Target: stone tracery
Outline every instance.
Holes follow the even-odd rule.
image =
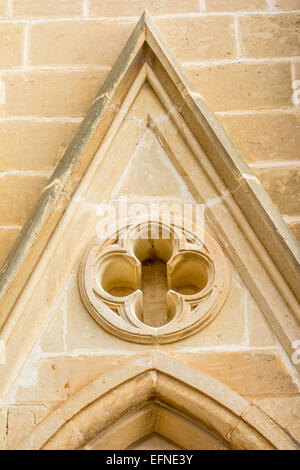
[[[107,330],[127,340],[144,343],[167,343],[186,337],[203,327],[213,319],[223,304],[228,293],[230,274],[226,260],[219,246],[209,234],[205,233],[204,242],[195,234],[185,230],[174,224],[164,224],[160,220],[146,219],[141,222],[132,222],[115,233],[108,239],[103,242],[94,242],[84,259],[80,279],[80,290],[85,305],[95,320]]]

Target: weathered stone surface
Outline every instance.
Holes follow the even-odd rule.
[[[213,436],[205,430],[192,425],[182,417],[179,416],[167,410],[163,410],[159,414],[158,423],[157,425],[159,432],[172,441],[177,441],[180,446],[185,449],[193,450],[226,450],[226,445],[221,441]],[[180,436],[179,438],[178,429],[180,429]],[[172,398],[172,391],[170,391],[171,396]]]
[[[63,297],[57,304],[54,309],[54,311],[46,328],[41,337],[39,342],[39,346],[43,352],[59,352],[64,351],[65,347],[65,321],[64,314],[65,300]]]
[[[247,297],[247,317],[249,332],[249,341],[251,346],[257,347],[272,346],[276,344],[276,340],[267,323],[262,313],[256,304],[253,298],[248,294]]]
[[[234,19],[230,17],[217,17],[206,18],[180,18],[156,19],[157,24],[168,44],[172,49],[178,59],[185,62],[212,59],[229,59],[235,57],[235,36],[233,23]]]
[[[130,446],[130,450],[155,450],[153,449],[160,450],[174,450],[181,449],[175,444],[174,444],[170,441],[158,435],[154,435],[152,436],[147,438],[142,441],[135,444],[131,447]]]
[[[4,23],[0,23],[0,46],[1,50],[0,61],[0,68],[6,68],[13,67],[22,65],[23,61],[23,51],[24,29],[24,24]]]
[[[58,162],[78,127],[78,123],[66,122],[54,122],[36,121],[14,120],[0,122],[0,152],[1,156],[0,163],[0,170],[39,170],[52,169]]]
[[[128,166],[124,172],[121,186],[118,195],[123,196],[133,196],[131,195],[161,197],[168,195],[170,198],[175,197],[181,198],[189,195],[187,188],[170,161],[166,153],[153,132],[148,127],[138,144]]]
[[[45,444],[44,449],[67,449],[82,448],[83,444],[88,449],[107,449],[111,443],[114,449],[124,449],[155,430],[167,438],[176,442],[185,449],[218,449],[226,447],[213,437],[208,435],[205,430],[210,430],[238,449],[296,448],[294,444],[286,433],[266,414],[260,409],[210,377],[200,373],[168,356],[152,353],[139,356],[99,377],[84,387],[72,398],[60,406],[40,424],[22,444],[22,448],[38,449]],[[161,403],[169,404],[172,409],[148,402],[154,397]],[[121,417],[113,427],[106,426]],[[194,422],[185,419],[182,414],[190,416]],[[155,363],[159,372],[150,370]],[[196,426],[196,422],[201,422],[204,428]],[[124,435],[125,428],[130,431]],[[63,420],[68,420],[65,426]]]
[[[278,397],[274,398],[254,399],[254,403],[272,418],[280,425],[284,428],[288,430],[295,439],[300,443],[300,395],[290,397]]]
[[[74,350],[99,351],[110,353],[112,351],[117,351],[123,354],[130,352],[134,354],[146,348],[145,346],[124,341],[108,333],[96,323],[86,310],[79,294],[77,273],[77,270],[71,275],[66,292],[66,302],[65,306],[66,320],[66,348],[70,351]]]
[[[281,57],[296,56],[300,54],[300,14],[277,14],[275,15],[253,15],[239,18],[239,31],[241,42],[241,50],[242,54],[248,57],[255,57],[259,58],[270,57]]]
[[[73,65],[90,64],[110,66],[114,63],[127,40],[133,28],[134,23],[130,21],[118,21],[114,22],[102,20],[104,21],[82,21],[54,22],[38,23],[33,25],[30,33],[29,46],[29,63],[33,65]]]
[[[229,0],[231,1],[225,0],[205,0],[205,6],[207,11],[218,11],[222,12],[235,11],[245,11],[249,10],[250,11],[263,10],[268,9],[268,4],[267,0]]]
[[[5,409],[0,409],[0,450],[4,450],[6,446],[6,432],[7,414],[7,410]]]
[[[39,449],[45,441],[49,435],[53,434],[63,425],[64,421],[62,417],[55,411],[49,416],[45,418],[46,425],[45,423],[41,430],[40,425],[37,429],[38,431],[37,433],[35,427],[29,436],[29,439],[30,444],[24,447],[23,446],[23,441],[18,449],[28,450],[29,449]],[[25,438],[25,442],[28,439]]]
[[[7,449],[16,449],[22,441],[33,429],[46,415],[48,412],[48,408],[44,405],[20,405],[16,406],[11,406],[8,411],[7,424]]]
[[[16,229],[12,228],[1,228],[0,226],[0,267],[8,254],[14,242],[18,235],[20,230],[17,227]]]
[[[0,18],[3,19],[7,18],[8,17],[7,8],[7,0],[2,0],[0,4]]]
[[[219,116],[219,119],[240,151],[243,157],[250,163],[265,161],[278,161],[299,160],[300,134],[300,113],[294,112],[283,113],[275,112],[273,113],[255,113],[247,115]]]
[[[103,450],[109,447],[116,449],[128,449],[130,445],[141,440],[146,435],[151,435],[155,427],[155,422],[157,414],[155,405],[150,405],[146,406],[136,412],[129,413],[128,419],[123,420],[118,430],[114,429],[107,429],[85,447],[94,450]]]
[[[56,18],[63,17],[82,16],[83,10],[82,0],[55,0],[57,1],[49,0],[12,0],[12,12],[14,18],[49,18],[54,17]]]
[[[84,71],[54,70],[48,71],[42,70],[31,72],[15,72],[3,73],[2,76],[6,91],[6,104],[1,105],[0,112],[0,116],[20,116],[24,115],[43,116],[83,116],[104,80],[107,74],[105,71]],[[66,83],[68,83],[68,87],[64,88]]]
[[[300,103],[300,61],[295,61],[292,65],[294,74],[293,75],[293,102],[297,107]]]
[[[63,401],[67,399],[80,389],[91,381],[111,368],[122,363],[129,358],[127,355],[85,355],[83,354],[76,357],[66,356],[56,356],[42,359],[33,365],[34,369],[30,369],[26,371],[27,386],[20,385],[15,396],[16,403],[49,402]]]
[[[182,0],[179,2],[176,0],[163,0],[165,1],[157,0],[132,0],[128,1],[118,0],[88,0],[89,4],[89,12],[90,16],[108,17],[129,16],[140,16],[146,7],[152,15],[199,12],[199,4],[198,0]]]
[[[240,63],[214,66],[188,67],[186,70],[189,75],[204,98],[214,111],[225,110],[283,108],[292,106],[291,70],[289,64],[285,63],[263,63],[259,64],[251,63]]]
[[[292,314],[288,307],[289,293],[285,282],[278,291],[263,263],[266,256],[224,183],[232,177],[232,184],[242,177],[236,164],[243,165],[233,151],[231,163],[237,173],[229,172],[221,151],[223,136],[212,152],[206,131],[197,124],[203,119],[200,113],[190,116],[184,98],[186,91],[180,82],[178,91],[167,77],[177,74],[172,70],[159,71],[158,60],[155,64],[159,79],[147,68],[149,84],[156,84],[156,93],[140,92],[120,131],[117,119],[108,131],[101,122],[97,132],[105,131],[105,145],[99,148],[89,169],[84,165],[93,155],[87,149],[76,170],[71,189],[84,177],[81,184],[67,207],[49,243],[36,264],[29,265],[33,272],[25,288],[15,292],[19,297],[9,323],[13,328],[8,340],[6,374],[0,381],[1,399],[9,395],[9,403],[16,401],[9,417],[9,445],[14,449],[28,433],[30,445],[38,447],[63,424],[63,417],[71,419],[80,403],[85,409],[92,399],[99,402],[66,426],[56,443],[80,443],[102,421],[106,427],[116,408],[125,412],[152,398],[155,386],[163,403],[179,406],[179,414],[193,412],[209,426],[217,422],[225,433],[247,448],[268,446],[263,438],[247,427],[249,423],[265,429],[265,414],[223,386],[221,382],[252,399],[293,397],[299,392],[294,378],[285,364],[258,306],[262,307],[260,296],[264,296],[272,318],[287,326],[287,343],[294,323]],[[120,189],[137,201],[143,196],[157,196],[164,199],[186,196],[185,183],[197,202],[206,202],[209,227],[236,262],[244,281],[257,296],[257,303],[250,299],[244,284],[234,272],[230,293],[219,315],[201,331],[185,340],[153,348],[179,356],[184,365],[166,355],[150,353],[136,357],[120,371],[113,371],[115,365],[126,362],[131,356],[149,350],[149,346],[126,342],[104,331],[87,312],[78,290],[79,263],[100,219],[100,202],[120,194],[118,182],[148,123],[160,142],[138,154],[131,172],[126,174]],[[44,116],[81,116],[94,98],[100,76],[94,67],[82,67],[81,73],[65,55],[67,70],[47,66],[40,70],[3,72],[8,102],[2,106],[4,135],[3,151],[16,156],[16,167],[10,167],[10,158],[3,158],[3,170],[39,170],[39,164],[47,170],[62,152],[61,143],[77,123],[66,123],[71,119],[43,120]],[[291,63],[283,61],[263,63],[243,61],[222,66],[210,65],[198,68],[203,91],[220,110],[294,107],[287,112],[242,113],[236,111],[233,116],[225,116],[250,162],[262,162],[261,153],[268,153],[267,161],[281,162],[281,158],[297,160],[298,115],[292,98]],[[184,62],[209,60],[226,49],[228,36],[235,43],[232,15],[216,14],[160,19],[170,30]],[[0,177],[0,199],[6,209],[0,223],[21,225],[34,197],[34,180],[47,173],[13,171]],[[170,439],[181,431],[183,446],[210,447],[205,432],[186,426],[179,417],[175,420],[162,413],[160,423]],[[73,50],[67,40],[65,51],[77,67],[85,54],[94,65],[98,52],[88,50],[88,42],[77,48],[76,35],[72,30]],[[63,406],[39,432],[31,434],[33,424],[42,419],[49,405],[54,409],[66,400]],[[215,31],[211,50],[205,48],[203,28],[206,19]],[[247,217],[256,216],[247,206],[256,208],[255,201],[239,190],[236,197],[242,196]],[[138,90],[134,84],[119,116],[126,116],[128,103]],[[69,23],[93,27],[97,21],[62,21],[62,25]],[[36,31],[44,24],[46,30],[60,21],[31,23]],[[276,171],[296,168],[295,162],[275,167]],[[219,383],[189,367],[188,363],[221,381]],[[244,9],[242,2],[232,2],[227,8]],[[0,414],[0,433],[5,434],[6,422]],[[121,21],[110,18],[107,22],[114,29]],[[126,426],[122,427],[122,442],[127,442]],[[266,220],[261,216],[262,230],[257,233],[264,235]],[[223,21],[225,42],[221,45],[222,28],[217,27]],[[210,124],[222,135],[212,115]],[[185,126],[184,118],[193,129],[193,137]],[[126,389],[132,404],[126,409]],[[274,249],[289,269],[288,260]],[[246,423],[236,417],[245,411]],[[159,145],[164,146],[168,156],[162,156]],[[143,437],[134,426],[131,434]],[[104,403],[95,399],[105,392]],[[22,370],[17,378],[13,373],[20,366]],[[76,394],[81,389],[86,389],[86,396]],[[167,166],[169,157],[176,171]],[[132,388],[125,388],[134,375]],[[299,419],[292,411],[289,420]],[[271,242],[278,240],[270,231]],[[84,386],[96,377],[90,388]],[[27,115],[16,121],[16,114]],[[258,182],[248,174],[249,182]],[[137,6],[132,2],[123,9]],[[114,8],[107,1],[105,8]],[[224,172],[229,177],[221,181]],[[72,194],[66,189],[66,199]],[[24,357],[29,359],[22,368]],[[137,422],[143,426],[143,417]],[[286,135],[285,143],[279,138]]]
[[[298,0],[274,0],[273,3],[275,8],[283,10],[299,10],[300,8],[300,1]]]
[[[292,233],[299,243],[300,243],[300,222],[292,222],[294,223],[289,223],[288,226]]]
[[[173,354],[178,358],[185,361],[190,365],[215,378],[234,390],[243,395],[267,395],[290,394],[297,393],[297,387],[286,369],[278,353],[274,352],[261,352],[257,351],[247,352],[224,352],[181,353],[177,352]]]
[[[46,183],[48,178],[43,176],[29,176],[25,174],[9,174],[0,177],[0,199],[2,203],[0,207],[0,225],[22,225],[25,221],[34,205],[40,195],[41,191]]]
[[[243,418],[234,429],[230,437],[231,441],[235,441],[239,449],[244,450],[250,449],[265,450],[271,449],[286,450],[291,446],[295,449],[294,443],[291,442],[291,440],[270,417],[257,407],[253,405],[250,405],[243,414]],[[249,424],[252,428],[249,429]],[[252,429],[254,430],[257,432],[253,432]]]
[[[233,269],[232,274],[232,279],[229,294],[227,299],[219,314],[217,316],[211,323],[199,332],[184,340],[176,343],[176,349],[185,348],[192,348],[209,347],[225,345],[237,345],[242,344],[246,341],[245,334],[244,298],[245,292],[243,284]],[[169,350],[174,350],[174,343],[168,346],[164,346],[164,349]]]
[[[257,168],[253,169],[256,174],[269,194],[275,205],[281,214],[291,216],[296,216],[300,214],[300,167],[292,167]]]

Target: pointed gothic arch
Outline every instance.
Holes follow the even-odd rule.
[[[42,450],[65,449],[125,449],[152,433],[156,433],[187,449],[260,449],[265,450],[286,449],[295,450],[299,448],[296,442],[275,422],[265,413],[225,385],[172,357],[163,353],[150,351],[126,362],[95,379],[70,398],[44,419],[21,444],[20,449],[38,449]]]

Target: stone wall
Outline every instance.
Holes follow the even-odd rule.
[[[226,128],[235,143],[260,179],[294,234],[299,237],[300,217],[300,176],[298,151],[300,142],[299,104],[300,92],[297,97],[297,82],[300,78],[300,0],[109,0],[0,0],[0,45],[1,49],[0,106],[0,263],[4,259],[53,169],[64,151],[94,96],[121,50],[144,7],[149,9],[162,33],[187,72]]]
[[[86,390],[88,396],[96,383],[114,388],[114,376],[121,376],[119,397],[108,395],[106,409],[110,411],[110,399],[123,413],[124,397],[144,397],[147,382],[153,393],[152,380],[159,385],[165,380],[157,364],[158,356],[166,366],[181,369],[176,376],[182,381],[202,373],[200,382],[215,380],[213,387],[223,399],[228,393],[221,385],[240,395],[238,403],[248,402],[252,423],[257,419],[262,427],[261,413],[265,412],[294,438],[300,442],[300,383],[290,357],[285,352],[275,333],[274,321],[265,321],[263,307],[272,296],[271,308],[283,315],[287,310],[286,297],[281,297],[284,287],[279,291],[258,255],[261,251],[250,232],[235,223],[238,212],[230,213],[212,182],[205,175],[203,162],[199,164],[154,89],[145,83],[139,91],[115,136],[112,132],[102,161],[100,148],[97,162],[90,166],[51,240],[42,254],[11,315],[6,334],[5,380],[0,380],[0,449],[17,449],[28,435],[25,448],[35,447],[34,435],[40,437],[48,424],[65,417],[62,406],[69,410],[79,391]],[[225,127],[295,233],[300,223],[297,171],[300,167],[297,153],[299,142],[300,90],[297,98],[297,81],[300,70],[297,41],[297,22],[300,16],[300,1],[286,0],[154,0],[146,2],[139,0],[8,0],[0,3],[0,42],[2,71],[0,75],[0,263],[7,253],[53,169],[60,158],[143,10],[147,6],[171,48]],[[226,230],[220,232],[219,227],[208,226],[226,248],[225,256],[239,254],[229,263],[231,278],[228,295],[217,317],[202,329],[173,343],[151,345],[125,341],[120,335],[109,333],[92,319],[79,291],[79,273],[83,255],[101,215],[96,207],[107,197],[129,196],[131,202],[150,201],[204,201],[218,220],[219,215]],[[130,386],[130,393],[123,392],[124,370],[130,369],[135,376],[140,367],[143,372]],[[77,418],[71,420],[70,434],[76,438],[82,431]],[[260,291],[262,284],[264,301],[258,302],[252,290]],[[173,383],[157,392],[171,395],[169,390],[179,388]],[[148,112],[156,125],[150,129]],[[238,426],[235,417],[229,435]],[[248,444],[245,448],[260,448],[258,444]],[[89,416],[98,416],[93,407]],[[181,402],[192,403],[191,396]],[[177,423],[168,429],[180,429]],[[126,429],[139,428],[133,424]],[[139,407],[136,401],[130,407]]]

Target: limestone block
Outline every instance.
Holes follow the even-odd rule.
[[[114,63],[127,40],[133,28],[134,23],[131,21],[118,21],[114,22],[102,20],[104,21],[89,21],[79,22],[79,21],[35,23],[30,31],[29,48],[29,63],[32,65],[73,65],[90,64],[110,66]]]
[[[259,351],[245,352],[224,352],[181,353],[177,352],[172,354],[178,358],[185,361],[190,365],[215,378],[234,390],[243,395],[262,395],[295,394],[298,390],[292,378],[287,371],[278,353],[274,352]]]
[[[199,430],[196,425],[192,425],[183,418],[179,416],[173,415],[169,410],[164,410],[163,412],[159,412],[158,426],[158,431],[172,441],[175,440],[185,449],[204,450],[210,449],[211,450],[226,450],[227,446],[222,442],[204,430]],[[178,436],[178,427],[181,431],[180,436]]]
[[[214,111],[224,110],[283,108],[292,106],[292,99],[291,76],[290,64],[286,63],[239,63],[237,64],[229,64],[205,67],[187,67],[186,71],[191,78],[201,94]]]
[[[248,57],[255,57],[259,58],[270,57],[281,57],[296,56],[300,54],[300,29],[299,24],[300,18],[300,14],[294,14],[266,15],[252,15],[239,18],[239,34],[241,41],[241,50],[242,54]]]
[[[108,333],[96,323],[87,311],[80,297],[78,287],[77,270],[71,277],[66,290],[66,346],[69,351],[78,350],[94,351],[103,353],[106,351],[109,353],[113,351],[123,354],[130,352],[134,354],[145,349],[146,346],[127,342],[116,337]]]
[[[279,426],[267,415],[260,409],[254,405],[250,405],[247,410],[243,414],[243,421],[246,423],[251,425],[255,429],[259,431],[266,441],[266,448],[268,448],[270,443],[279,450],[285,450],[290,448],[291,442],[289,436],[282,432]],[[264,442],[258,443],[254,446],[247,446],[246,449],[250,448],[261,449],[265,448]],[[241,421],[232,434],[232,437],[235,437],[236,432],[239,433],[239,428],[244,425]],[[250,441],[251,443],[251,435],[249,432]],[[245,448],[244,446],[241,448]]]
[[[29,445],[27,439],[27,446],[23,446],[23,442],[18,449],[22,450],[35,449],[39,449],[45,441],[49,435],[55,434],[56,431],[64,424],[64,420],[58,413],[54,412],[47,418],[46,422],[42,428],[43,429],[37,428],[37,430],[33,429],[33,432],[30,434]]]
[[[41,176],[32,176],[24,174],[10,174],[0,177],[0,199],[1,203],[0,210],[0,225],[22,225],[30,213],[48,179],[47,177]]]
[[[166,350],[180,350],[180,348],[200,348],[227,345],[235,345],[242,344],[245,340],[245,324],[243,298],[244,298],[244,287],[236,274],[234,272],[232,279],[228,297],[218,316],[208,325],[204,329],[184,340],[165,347]]]
[[[219,116],[219,119],[238,148],[245,159],[250,163],[264,161],[286,161],[299,159],[300,135],[300,113],[294,112],[283,113],[275,112],[273,113],[264,113],[244,115],[224,116]]]
[[[107,71],[83,71],[41,70],[32,72],[15,72],[3,73],[2,76],[6,92],[6,103],[1,106],[0,111],[1,116],[29,115],[40,116],[82,116],[86,113],[88,106],[94,98],[99,88],[105,79]]]
[[[151,435],[156,426],[157,413],[156,409],[158,408],[153,405],[149,405],[136,412],[130,413],[130,416],[126,417],[120,419],[116,427],[113,425],[107,429],[93,440],[88,443],[85,448],[92,450],[101,450],[108,449],[123,450],[128,449],[132,443],[139,442],[146,435]]]
[[[5,409],[0,409],[0,450],[4,450],[6,447],[6,433],[7,415],[7,410]]]
[[[118,0],[112,0],[108,1],[104,0],[88,0],[89,4],[89,15],[93,17],[95,16],[104,17],[133,16],[140,16],[146,7],[152,15],[168,14],[185,13],[198,12],[199,8],[199,4],[198,0],[181,0],[180,2],[177,0],[163,0],[165,1],[157,0],[132,0],[128,1]]]
[[[300,215],[300,171],[299,167],[276,167],[272,168],[257,168],[253,170],[260,180],[273,201],[279,212],[284,215],[295,216]]]
[[[28,380],[31,376],[31,381],[23,385],[21,383],[15,395],[15,400],[16,404],[21,403],[50,402],[65,401],[75,393],[91,381],[111,368],[120,364],[128,359],[128,355],[122,355],[118,354],[110,355],[82,355],[73,357],[69,356],[55,356],[39,360],[33,365],[33,369],[26,370],[24,373]]]
[[[287,397],[266,398],[260,399],[255,399],[254,402],[261,409],[277,422],[281,426],[289,431],[294,438],[300,443],[300,397],[298,394],[297,396]]]
[[[294,223],[289,223],[288,226],[294,236],[299,243],[300,243],[300,222],[292,222]]]
[[[205,0],[205,6],[206,11],[222,11],[226,12],[231,11],[247,11],[268,10],[268,4],[267,0]]]
[[[298,0],[274,0],[273,3],[275,8],[282,10],[299,10],[300,8],[300,1]]]
[[[145,439],[141,441],[129,448],[131,450],[174,450],[181,449],[175,444],[174,444],[170,441],[164,438],[159,435],[152,435],[152,436]]]
[[[143,403],[143,395],[147,399],[153,390],[152,385],[157,374],[148,371],[154,368],[155,360],[155,356],[151,350],[144,354],[136,356],[131,360],[126,361],[121,367],[117,367],[110,369],[105,373],[101,375],[87,385],[84,389],[60,406],[59,412],[64,419],[68,420],[76,415],[98,399],[100,397],[105,397],[108,391],[108,401],[110,405],[115,396],[111,396],[110,391],[117,391],[112,395],[119,395],[120,390],[123,403],[129,400],[131,405],[136,405],[137,401],[141,404]],[[130,391],[138,389],[143,391],[142,396],[126,394],[127,384]],[[122,389],[117,390],[120,384],[122,384]],[[132,377],[137,377],[132,381]]]
[[[300,77],[300,61],[296,61],[293,63],[294,71],[294,76],[295,80],[293,82],[293,86],[294,92],[293,97],[293,101],[295,104],[300,103],[300,89],[299,85]]]
[[[136,148],[129,165],[126,170],[119,193],[120,196],[125,195],[129,196],[134,195],[162,196],[176,197],[180,198],[185,196],[184,191],[185,189],[182,180],[171,163],[166,153],[160,144],[154,133],[148,128],[143,135]]]
[[[169,355],[157,352],[153,356],[157,358],[158,369],[165,374],[163,377],[159,376],[157,382],[157,391],[164,401],[169,402],[171,393],[178,407],[178,402],[175,396],[177,395],[180,401],[180,408],[187,411],[190,404],[183,398],[188,395],[196,416],[201,419],[201,414],[215,410],[215,403],[221,403],[226,408],[221,412],[227,423],[232,421],[233,416],[228,415],[227,410],[231,410],[235,415],[240,416],[249,403],[244,398],[223,385],[222,383],[217,381],[211,376],[197,373],[193,367],[188,367],[186,361],[180,363],[175,359]],[[186,382],[191,388],[188,393],[180,393],[180,388],[183,386],[175,383],[173,379],[166,379],[166,376],[176,377],[181,376],[180,381]],[[195,395],[195,390],[200,389],[203,394],[201,401],[206,404],[201,411],[197,405],[199,402],[199,396]]]
[[[2,0],[0,3],[0,18],[3,19],[7,18],[8,17],[7,8],[7,1],[9,0]]]
[[[8,254],[14,242],[18,235],[20,230],[17,227],[16,229],[12,228],[1,228],[0,226],[0,267]]]
[[[23,24],[5,23],[0,23],[0,46],[1,50],[0,61],[0,68],[6,68],[13,67],[22,65],[23,57],[24,26]]]
[[[7,426],[7,445],[8,449],[16,449],[22,441],[33,429],[48,413],[48,408],[44,405],[20,405],[16,406],[11,406],[8,411]]]
[[[81,16],[83,11],[82,0],[55,0],[57,1],[49,0],[12,0],[12,8],[13,18],[49,18],[53,17],[58,18],[64,17]]]
[[[97,220],[92,212],[82,210],[78,201],[75,205],[68,229],[63,232],[63,243],[58,243],[52,251],[50,250],[45,254],[47,266],[39,280],[39,288],[34,290],[31,300],[36,310],[40,311],[39,323],[36,316],[35,321],[30,331],[33,335],[38,333],[52,307],[57,299],[60,292],[73,266],[78,261],[78,256],[81,256],[86,245],[87,238],[95,233],[91,231],[91,223],[95,227]],[[30,316],[23,319],[27,325],[23,325],[22,329],[28,329],[31,322]]]
[[[145,374],[136,381],[132,381],[109,393],[104,396],[102,400],[96,400],[79,413],[74,416],[58,434],[46,444],[45,449],[54,449],[59,448],[72,449],[81,447],[93,438],[97,439],[97,435],[107,426],[129,409],[142,404],[149,398],[149,387],[152,382],[152,378],[150,374]],[[64,411],[61,407],[59,413],[64,416]],[[122,393],[126,393],[126,399]],[[151,427],[151,417],[149,423]],[[135,435],[135,430],[133,427],[133,432]]]
[[[0,152],[1,156],[0,165],[0,170],[38,170],[51,169],[55,167],[78,127],[78,123],[66,122],[54,122],[36,121],[14,120],[0,122]]]
[[[86,193],[85,200],[92,204],[97,204],[104,199],[109,199],[113,193],[113,197],[117,195],[118,189],[130,159],[140,138],[146,126],[146,119],[137,120],[135,115],[130,119],[126,120],[120,128],[112,143],[98,168]],[[101,180],[101,185],[98,184],[100,178]]]
[[[169,46],[172,49],[178,60],[185,62],[210,59],[229,59],[234,58],[236,53],[235,44],[235,36],[233,22],[233,18],[229,16],[215,16],[217,17],[195,18],[179,18],[157,19],[156,23]]]
[[[267,323],[262,313],[255,302],[251,295],[248,294],[247,299],[247,314],[249,333],[249,337],[250,345],[256,347],[272,346],[276,344],[276,340]]]
[[[197,395],[191,390],[186,393],[180,393],[181,385],[172,380],[167,379],[163,376],[159,376],[157,384],[157,396],[158,400],[166,401],[162,396],[165,390],[167,393],[167,402],[170,406],[174,405],[181,410],[183,414],[196,417],[203,425],[204,429],[214,432],[225,439],[229,434],[231,429],[235,427],[237,423],[237,417],[224,408],[221,411],[216,404],[216,401],[212,400],[210,394]],[[171,440],[174,435],[172,431],[168,433],[163,433]],[[184,429],[182,421],[179,428]],[[185,448],[188,442],[185,442],[183,446]],[[175,427],[172,425],[171,429]],[[198,440],[198,447],[200,444]]]
[[[64,341],[64,311],[65,299],[62,297],[56,305],[53,312],[49,322],[42,335],[39,342],[39,346],[43,352],[59,352],[63,351],[65,346]]]
[[[240,420],[237,425],[234,429],[230,436],[230,442],[234,442],[240,451],[241,450],[255,449],[256,450],[275,450],[275,447],[272,446],[268,440],[263,437],[265,433],[269,431],[270,425],[272,426],[273,423],[269,421],[262,412],[263,417],[260,421],[260,416],[255,415],[260,413],[257,409],[255,414],[250,406],[246,411],[246,418],[247,420],[249,408],[250,408],[250,418],[250,422],[254,424],[254,429],[249,427],[248,421]],[[256,430],[257,428],[261,431],[260,427],[262,427],[263,432],[262,435],[258,434]],[[267,419],[268,425],[265,427],[264,419]],[[254,414],[254,419],[251,420],[253,418],[252,414]]]

